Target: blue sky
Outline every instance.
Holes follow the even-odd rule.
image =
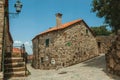
[[[52,27],[56,25],[56,19],[55,14],[59,12],[63,14],[62,19],[62,23],[63,23],[78,19],[83,19],[88,25],[89,26],[99,26],[103,24],[104,20],[105,19],[103,19],[96,17],[96,14],[91,12],[91,7],[92,9],[91,3],[92,5],[92,0],[21,0],[22,4],[23,2],[23,7],[21,12],[20,14],[15,16],[11,15],[10,16],[10,29],[14,42],[14,46],[23,44],[24,43],[25,43],[26,49],[29,54],[32,54],[32,45],[31,41],[35,36],[36,35],[46,30],[50,27]],[[10,12],[15,12],[14,3],[17,1],[15,0],[9,0],[9,4],[10,6],[9,8]]]

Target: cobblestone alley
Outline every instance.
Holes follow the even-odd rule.
[[[106,72],[105,67],[105,59],[104,55],[101,55],[93,59],[80,63],[76,65],[71,66],[66,68],[64,68],[57,70],[44,70],[34,69],[29,65],[28,64],[28,68],[31,73],[32,74],[25,79],[27,80],[120,80],[120,78],[117,77],[112,75],[108,75]]]

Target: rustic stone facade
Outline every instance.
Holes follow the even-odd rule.
[[[111,46],[114,38],[111,34],[111,36],[97,36],[96,38],[98,46],[99,52],[99,54],[106,54]]]
[[[0,0],[0,72],[1,70],[2,57],[2,44],[3,40],[2,42],[3,36],[3,32],[4,20],[4,2]]]
[[[3,57],[2,53],[4,50],[4,53],[12,51],[12,47],[13,41],[11,35],[9,31],[9,18],[7,13],[5,18],[5,11],[4,13],[5,7],[8,7],[7,0],[0,0],[0,72],[2,72],[2,65],[1,65],[3,60],[2,59],[2,55]],[[3,43],[5,45],[3,49]]]
[[[1,63],[2,65],[2,44],[3,36],[2,38],[3,34],[3,30],[4,20],[4,2],[1,0],[0,1],[0,80],[2,80],[3,76],[2,69],[1,71],[2,67]]]
[[[54,31],[44,32],[42,34],[38,35],[32,40],[33,44],[33,62],[32,64],[34,68],[45,69],[55,69],[61,67],[66,67],[71,65],[76,64],[82,61],[89,59],[98,55],[98,49],[96,40],[89,28],[83,20],[78,20],[78,21],[74,23],[68,27],[59,30],[59,29],[61,26],[58,27],[58,30]],[[70,22],[62,25],[66,25],[73,22]]]
[[[120,76],[120,30],[119,33],[114,40],[112,44],[112,45],[108,51],[108,53],[106,55],[106,63],[107,71],[113,74],[116,74]]]

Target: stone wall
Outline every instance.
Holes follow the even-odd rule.
[[[111,35],[112,36],[97,36],[96,38],[98,46],[99,52],[99,54],[106,54],[110,47],[111,47],[113,39],[115,38]]]
[[[112,45],[108,51],[108,53],[106,55],[106,65],[107,71],[113,74],[116,74],[120,76],[120,31],[119,33],[114,40],[112,44]]]
[[[4,12],[4,7],[5,7],[5,5],[7,5],[7,4],[5,4],[5,2],[6,0],[0,0],[0,73],[2,74],[2,77],[3,77],[3,73],[1,73],[2,72],[2,65],[1,64],[2,64],[2,52],[3,52],[3,38],[5,42],[5,47],[4,47],[4,54],[5,52],[8,52],[12,50],[13,41],[10,32],[9,32],[9,20],[8,20],[8,15],[6,14],[6,18],[4,17],[4,13],[6,13]],[[3,36],[3,33],[5,32],[5,35]],[[8,47],[8,46],[11,46],[11,47]],[[7,6],[6,6],[7,7]],[[5,29],[4,28],[5,28]],[[4,29],[4,30],[3,30]],[[1,77],[1,76],[0,77]],[[1,78],[0,79],[1,79]]]
[[[98,49],[96,40],[92,33],[89,30],[82,21],[81,23],[79,23],[75,24],[70,27],[63,29],[64,30],[55,31],[41,35],[33,40],[33,56],[34,54],[33,60],[33,64],[32,64],[34,68],[47,69],[53,69],[61,67],[66,67],[71,65],[76,64],[82,61],[89,59],[98,55]],[[49,46],[46,46],[46,43],[45,43],[48,38],[49,40]]]
[[[0,70],[1,72],[1,68],[2,64],[1,66],[2,60],[2,49],[3,37],[3,32],[4,20],[4,4],[3,0],[0,0]]]
[[[7,22],[6,29],[7,27],[6,32],[6,39],[5,37],[6,41],[5,39],[5,46],[6,44],[5,49],[6,53],[11,53],[13,48],[13,40],[11,34],[12,33],[10,33],[8,28],[9,28],[8,24],[8,20]]]

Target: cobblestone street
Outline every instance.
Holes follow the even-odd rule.
[[[93,59],[80,63],[76,65],[71,66],[66,68],[64,68],[57,70],[44,70],[34,69],[28,65],[28,68],[31,73],[31,75],[27,77],[27,79],[25,80],[120,80],[120,78],[116,77],[117,76],[107,75],[105,68],[105,59],[104,55],[101,55]]]

